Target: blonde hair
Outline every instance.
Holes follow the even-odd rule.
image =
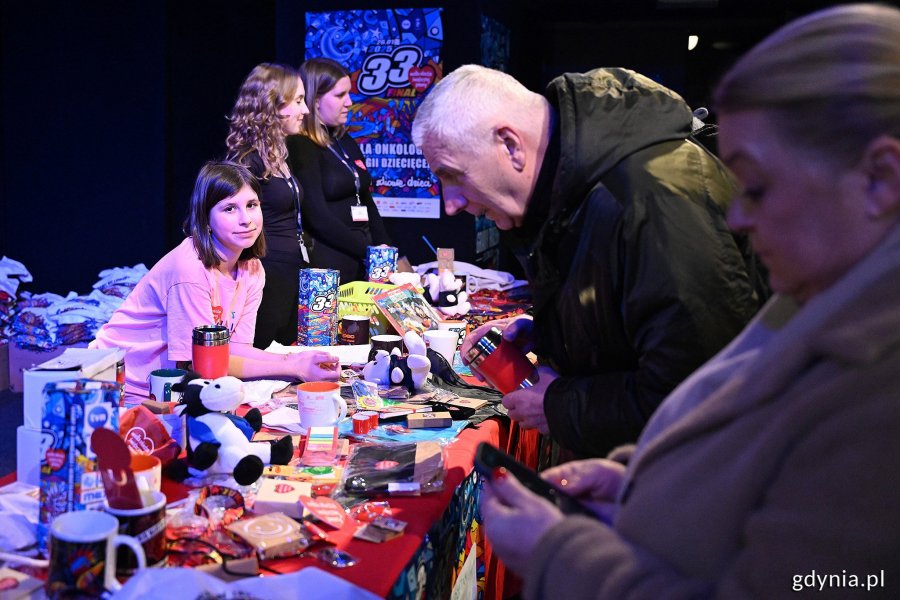
[[[542,97],[529,90],[513,77],[505,73],[477,65],[465,65],[456,69],[436,84],[418,107],[412,129],[412,139],[419,148],[425,143],[445,145],[454,152],[470,151],[477,154],[478,148],[484,147],[490,142],[494,116],[500,114],[513,118],[520,113],[519,108],[541,102]]]
[[[858,160],[870,141],[881,134],[900,136],[900,10],[876,4],[852,4],[821,10],[791,22],[768,37],[740,59],[725,75],[714,93],[715,106],[719,112],[730,113],[764,108],[786,141],[799,148],[805,148],[836,164],[849,165]]]
[[[241,85],[236,102],[229,117],[229,131],[226,141],[228,160],[243,163],[248,154],[256,150],[264,166],[263,180],[278,172],[287,157],[285,136],[279,111],[294,99],[298,88],[299,74],[294,68],[281,64],[262,63],[255,67]]]
[[[318,114],[318,100],[324,95],[332,90],[338,82],[345,77],[349,77],[349,73],[340,63],[325,57],[315,57],[304,62],[299,69],[299,74],[304,85],[308,101],[309,113],[303,123],[301,133],[308,137],[318,145],[324,147],[329,146],[333,140],[332,136]],[[342,138],[347,129],[344,124],[334,129],[334,139]]]

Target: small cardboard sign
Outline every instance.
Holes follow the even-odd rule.
[[[307,510],[320,520],[336,529],[340,529],[344,527],[348,519],[348,517],[343,507],[337,502],[329,497],[321,497],[313,498],[309,496],[300,495],[299,499]]]

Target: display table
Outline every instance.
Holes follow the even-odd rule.
[[[360,563],[353,567],[337,569],[311,558],[294,558],[270,560],[265,563],[268,568],[281,573],[293,572],[308,566],[315,566],[385,598],[447,598],[466,558],[473,549],[479,558],[491,555],[485,547],[478,514],[478,501],[481,488],[473,468],[473,459],[476,446],[481,440],[498,445],[506,435],[506,428],[498,419],[490,419],[476,426],[465,429],[448,447],[446,484],[441,492],[416,496],[388,498],[395,517],[408,522],[403,536],[379,544],[353,539],[345,549],[358,558]],[[185,497],[189,488],[168,480],[163,481],[163,491],[171,503]],[[490,579],[490,569],[480,559],[476,568],[478,580]],[[0,484],[12,483],[16,478],[14,473],[0,478]],[[263,570],[264,577],[273,575]]]
[[[447,448],[447,472],[442,492],[417,496],[388,497],[395,518],[408,522],[403,536],[379,544],[353,539],[345,549],[360,560],[354,567],[336,569],[309,557],[270,560],[265,563],[269,569],[287,574],[313,564],[384,598],[447,598],[465,559],[473,547],[477,548],[479,557],[484,555],[484,544],[478,516],[478,501],[481,489],[473,465],[475,447],[483,441],[499,445],[506,437],[506,427],[497,419],[489,419],[476,426],[465,428]],[[189,488],[165,479],[162,489],[170,502],[184,498]],[[479,580],[485,577],[484,564],[477,566]]]

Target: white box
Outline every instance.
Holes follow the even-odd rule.
[[[257,492],[253,508],[254,513],[259,515],[280,512],[297,519],[303,518],[305,507],[300,500],[300,496],[311,496],[311,483],[295,481],[274,479],[264,477]]]
[[[35,486],[40,485],[40,454],[42,433],[41,429],[32,429],[23,425],[17,428],[17,448],[16,452],[17,474],[17,481]]]
[[[117,348],[102,349],[68,348],[62,354],[35,367],[24,371],[24,394],[23,399],[24,427],[38,430],[42,428],[43,388],[46,384],[51,382],[84,378],[105,381],[116,381],[116,364],[125,357],[125,350]]]

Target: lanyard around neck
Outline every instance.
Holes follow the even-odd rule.
[[[238,299],[242,281],[241,282],[240,264],[237,268],[238,272],[235,288],[227,314],[222,314],[220,318],[221,322],[215,323],[218,325],[224,325],[228,328],[230,333],[233,333],[236,326],[236,306]],[[227,277],[216,269],[213,269],[215,276],[215,286],[212,291],[212,306],[215,317],[215,308],[222,308],[221,304],[220,279]],[[226,323],[226,316],[230,313],[230,323]]]
[[[292,174],[288,173],[284,178],[288,186],[291,191],[296,213],[297,230],[298,240],[299,240],[303,231],[300,203],[300,198],[299,185],[294,178]]]
[[[349,157],[344,151],[343,147],[341,147],[339,141],[335,140],[333,143],[327,146],[328,148],[349,171],[350,171],[354,178],[356,203],[357,207],[361,204],[360,195],[360,188],[361,186],[359,174],[357,170],[350,162]],[[340,154],[335,150],[334,145],[338,145],[341,150]]]

